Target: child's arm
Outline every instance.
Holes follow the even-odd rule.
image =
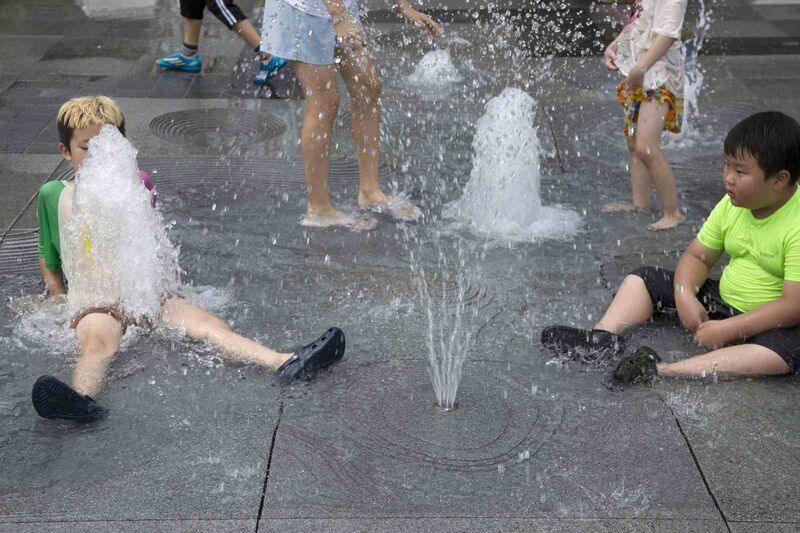
[[[44,257],[39,257],[39,261],[40,271],[45,282],[48,292],[50,296],[61,295],[66,293],[62,271],[49,270],[46,265],[46,261]]]
[[[784,281],[781,297],[751,311],[720,321],[710,321],[700,326],[695,337],[696,343],[709,347],[720,347],[735,341],[752,337],[760,333],[775,329],[792,327],[800,324],[800,282]]]
[[[734,331],[738,332],[741,338],[748,338],[772,329],[792,327],[800,324],[800,282],[784,281],[782,289],[782,296],[779,298],[751,311],[726,320]]]
[[[607,70],[615,71],[620,70],[616,63],[616,58],[618,51],[620,37],[623,36],[621,32],[607,47],[604,52],[604,61],[603,65]]]
[[[665,55],[677,39],[673,37],[669,37],[665,35],[656,34],[647,52],[641,56],[631,70],[624,82],[633,89],[640,88],[643,86],[645,74],[648,69],[654,65],[656,61]]]
[[[637,63],[631,69],[625,81],[629,87],[634,89],[643,87],[645,72],[667,53],[670,48],[680,37],[686,9],[686,0],[660,0],[655,3],[652,30],[653,37],[648,49],[642,56],[638,58]]]
[[[429,31],[431,35],[437,38],[441,37],[442,33],[440,25],[430,17],[414,9],[407,0],[395,0],[395,4],[397,8],[404,17],[420,28]]]
[[[722,251],[710,248],[702,244],[698,239],[694,240],[682,255],[676,268],[674,293],[676,306],[680,320],[687,329],[692,332],[696,331],[700,324],[708,320],[707,311],[697,297],[700,288],[706,281],[710,271],[720,258]]]
[[[59,251],[54,243],[59,241],[60,237],[57,217],[59,197],[64,187],[63,182],[49,182],[42,186],[37,197],[37,216],[39,227],[39,234],[37,252],[41,274],[46,284],[49,295],[60,295],[66,293],[63,275],[61,269],[61,259]]]

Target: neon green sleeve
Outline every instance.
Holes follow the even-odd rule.
[[[697,236],[700,243],[709,248],[716,250],[724,250],[724,232],[722,224],[728,207],[730,204],[730,200],[727,196],[720,200],[710,213]]]
[[[795,231],[787,236],[784,247],[784,280],[796,282],[800,281],[800,231]]]
[[[60,242],[60,233],[58,219],[58,202],[64,186],[63,182],[55,181],[47,183],[41,187],[37,199],[37,212],[39,227],[38,256],[45,259],[45,266],[50,270],[61,271]]]

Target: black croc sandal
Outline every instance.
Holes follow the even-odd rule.
[[[652,383],[658,374],[657,367],[657,363],[661,361],[660,356],[652,349],[646,346],[642,346],[632,355],[624,357],[616,367],[612,375],[614,381],[620,383]]]
[[[330,366],[343,358],[346,346],[345,336],[342,330],[335,327],[331,327],[315,341],[297,349],[291,357],[278,368],[276,375],[282,384],[286,384],[296,380],[312,380],[320,370]]]
[[[107,414],[107,410],[98,404],[89,396],[80,394],[71,387],[52,376],[45,375],[36,380],[32,390],[32,403],[39,416],[49,419],[65,419],[83,422],[89,422],[99,420]]]
[[[544,329],[541,334],[541,342],[546,348],[559,355],[566,355],[571,358],[585,362],[591,362],[612,357],[624,352],[625,348],[625,337],[608,331],[594,329],[590,330],[558,325],[554,325]]]

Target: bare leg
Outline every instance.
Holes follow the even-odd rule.
[[[188,44],[195,45],[195,46],[199,44],[199,40],[202,27],[202,19],[190,19],[184,18],[184,32],[183,41]]]
[[[246,19],[239,22],[233,26],[232,30],[243,39],[250,48],[254,49],[260,45],[261,41],[260,35],[254,28],[251,22],[247,19]]]
[[[791,369],[777,353],[763,346],[752,344],[744,344],[722,348],[702,355],[671,363],[661,363],[657,365],[659,375],[673,377],[698,377],[709,376],[715,373],[722,376],[755,376],[780,375],[789,373]]]
[[[294,71],[305,93],[305,111],[300,141],[304,162],[304,167],[308,190],[308,214],[314,216],[323,216],[336,217],[338,213],[332,205],[328,189],[328,178],[333,125],[338,110],[339,98],[334,69],[331,65],[319,66],[297,62],[293,62]]]
[[[117,351],[122,334],[122,327],[120,323],[108,314],[100,313],[92,313],[87,315],[78,323],[76,331],[82,352],[76,363],[73,376],[73,387],[82,394],[93,396],[100,392],[108,367],[109,361]]]
[[[657,230],[668,229],[674,227],[682,222],[684,217],[679,211],[675,179],[669,164],[661,153],[661,137],[668,105],[654,102],[644,102],[641,106],[637,122],[635,153],[644,165],[653,181],[662,206],[663,214],[662,218],[655,223],[650,225],[648,229]]]
[[[264,346],[253,340],[244,337],[236,333],[223,321],[201,308],[192,304],[185,299],[174,297],[165,303],[162,309],[162,318],[167,325],[185,329],[187,335],[195,339],[209,342],[220,349],[231,359],[241,361],[249,361],[273,369],[280,367],[292,354],[288,353],[280,353]]]
[[[363,207],[377,207],[387,210],[395,219],[408,220],[416,218],[420,212],[409,200],[393,201],[381,189],[379,171],[381,134],[380,129],[381,110],[380,105],[381,81],[373,60],[362,43],[356,41],[350,46],[346,46],[336,50],[341,60],[339,69],[353,102],[352,128],[359,166],[359,177],[360,183],[357,204]]]
[[[634,136],[627,136],[626,140],[630,155],[630,166],[632,193],[632,203],[625,203],[617,202],[604,205],[601,210],[605,212],[646,211],[650,210],[650,192],[653,185],[653,181],[645,165],[637,155],[635,149],[636,140]]]
[[[350,94],[353,106],[352,123],[353,140],[357,151],[360,184],[358,199],[358,205],[369,206],[378,203],[385,203],[389,200],[381,189],[379,182],[380,140],[380,123],[381,111],[379,99],[381,90],[381,81],[373,60],[362,43],[356,41],[353,45],[336,50],[340,59],[339,70]]]
[[[599,329],[616,333],[620,333],[631,326],[642,323],[651,318],[653,313],[653,304],[644,282],[638,275],[628,275],[623,281],[612,302],[599,322],[595,325],[595,329]]]

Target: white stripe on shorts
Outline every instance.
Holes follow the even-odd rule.
[[[233,14],[228,10],[226,4],[225,6],[224,0],[214,0],[220,10],[231,25],[235,25],[237,21]]]

